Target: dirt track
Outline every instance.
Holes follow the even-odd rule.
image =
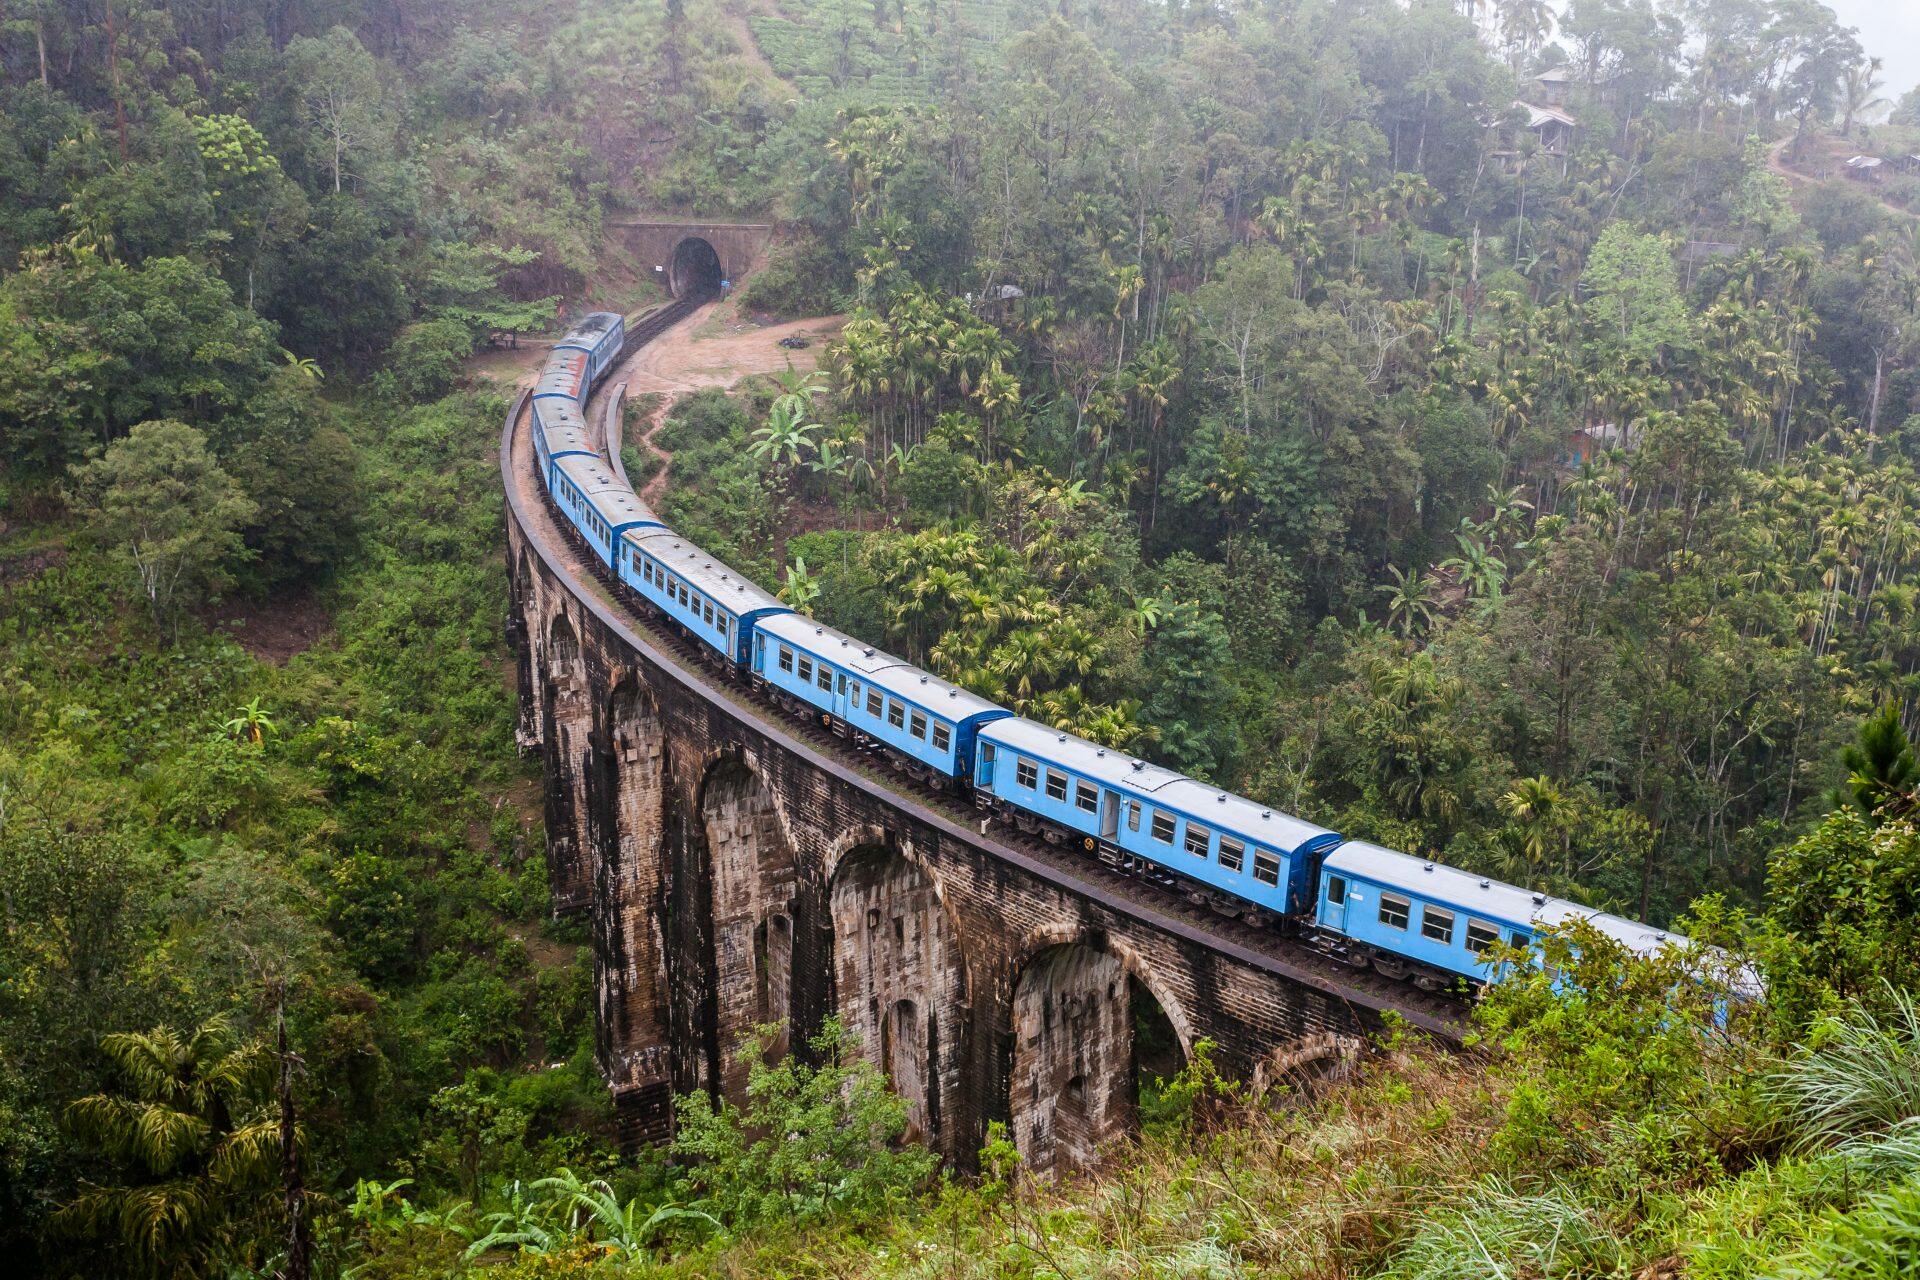
[[[737,316],[731,303],[713,302],[699,308],[685,319],[632,353],[605,378],[608,385],[625,381],[629,399],[656,393],[660,398],[634,441],[661,456],[662,466],[641,491],[642,499],[653,505],[663,490],[673,457],[653,443],[653,438],[679,398],[696,390],[732,386],[750,376],[816,368],[824,345],[838,336],[846,317],[834,316],[763,326]],[[791,336],[806,337],[811,345],[798,351],[781,347],[778,340]]]

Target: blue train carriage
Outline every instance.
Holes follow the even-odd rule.
[[[1583,919],[1643,956],[1683,938],[1561,899],[1361,841],[1349,841],[1327,857],[1321,871],[1315,922],[1348,962],[1434,991],[1466,981],[1480,986],[1500,976],[1491,970],[1484,954],[1497,942],[1529,950],[1539,929]]]
[[[662,526],[635,530],[626,536],[619,578],[733,669],[746,667],[750,640],[758,621],[791,611],[780,600],[679,535]]]
[[[583,317],[554,348],[555,352],[580,351],[587,354],[586,380],[581,399],[618,358],[624,346],[624,317],[618,313],[596,312]]]
[[[551,488],[554,479],[553,466],[556,459],[572,456],[596,457],[578,408],[568,400],[533,401],[534,442],[537,460],[542,478]]]
[[[629,530],[664,526],[628,486],[620,482],[596,455],[580,456],[575,455],[556,458],[551,489],[554,501],[592,549],[610,569],[614,567],[615,549]]]
[[[590,381],[588,377],[589,353],[582,349],[555,349],[549,356],[535,385],[533,399],[537,402],[548,400],[564,400],[578,406],[585,401],[591,390]]]
[[[1057,840],[1065,832],[1112,864],[1181,885],[1191,897],[1229,915],[1267,924],[1274,917],[1305,915],[1312,900],[1316,865],[1323,853],[1340,842],[1339,834],[1155,765],[1020,717],[990,722],[980,731],[976,789],[1022,828]]]
[[[975,739],[983,726],[1012,715],[995,704],[834,629],[798,614],[789,613],[762,619],[756,627],[752,664],[753,674],[790,704],[809,708],[827,728],[888,749],[889,759],[910,773],[935,784],[967,781],[972,775]]]

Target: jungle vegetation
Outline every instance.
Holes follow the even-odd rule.
[[[1920,1253],[1920,766],[1920,224],[1914,177],[1809,179],[1832,149],[1920,153],[1920,105],[1814,0],[1233,0],[622,0],[530,6],[439,0],[12,0],[0,20],[0,1245],[23,1275],[264,1276],[1896,1276]],[[1030,714],[1359,835],[1680,928],[1766,973],[1767,1001],[1738,1002],[1704,953],[1636,965],[1588,937],[1556,940],[1572,991],[1515,980],[1480,1005],[1465,1058],[1394,1033],[1339,1080],[1257,1091],[1219,1079],[1203,1046],[1175,1079],[1142,1082],[1143,1136],[1109,1170],[1037,1186],[997,1135],[964,1177],[898,1144],[905,1112],[832,1023],[799,1055],[760,1062],[744,1108],[685,1098],[673,1149],[622,1158],[595,1068],[584,929],[548,916],[536,773],[515,752],[497,472],[498,346],[591,306],[641,307],[654,287],[605,235],[609,218],[651,209],[778,218],[774,258],[726,304],[735,315],[847,315],[820,373],[681,400],[665,430],[668,518],[801,606]],[[1513,104],[1556,93],[1576,123],[1569,146],[1545,146]]]

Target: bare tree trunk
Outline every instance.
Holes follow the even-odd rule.
[[[109,78],[115,111],[119,158],[124,163],[129,158],[128,130],[124,102],[119,75],[117,51],[117,28],[115,16],[115,0],[108,0],[106,7],[107,53]]]

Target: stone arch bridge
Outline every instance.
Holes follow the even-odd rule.
[[[752,1029],[777,1022],[797,1045],[830,1014],[839,1013],[908,1103],[916,1134],[947,1159],[969,1164],[992,1121],[1005,1122],[1031,1169],[1085,1164],[1099,1144],[1129,1129],[1138,1068],[1167,1071],[1204,1036],[1224,1071],[1245,1077],[1341,1035],[1369,1032],[1390,1007],[1443,1037],[1459,1034],[1450,1008],[1269,934],[1247,929],[1079,857],[983,823],[972,807],[908,787],[830,736],[787,719],[628,610],[543,503],[521,419],[523,396],[501,440],[512,600],[508,628],[519,655],[519,741],[545,758],[548,856],[556,911],[587,916],[595,959],[598,1057],[631,1142],[667,1136],[673,1094],[702,1089],[741,1101]]]

